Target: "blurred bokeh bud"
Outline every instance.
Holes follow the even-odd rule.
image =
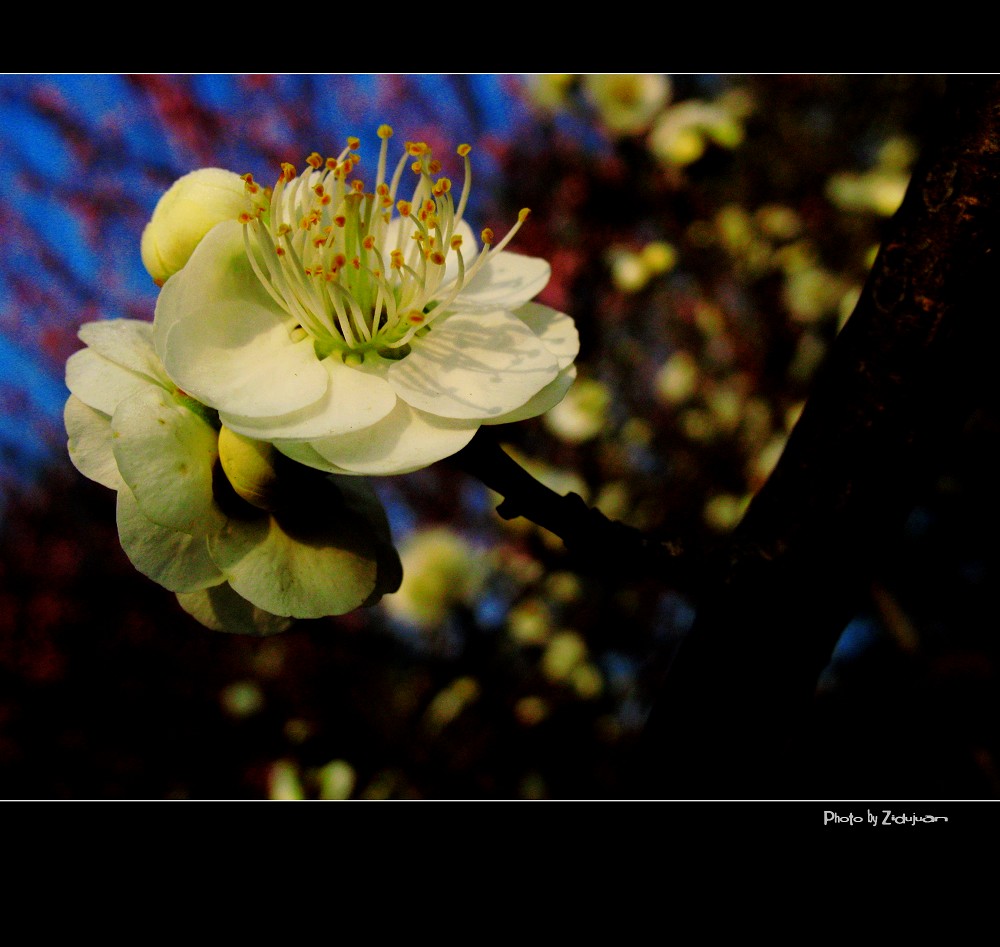
[[[577,378],[563,400],[542,417],[545,426],[560,439],[569,443],[581,443],[597,436],[607,425],[610,417],[612,393],[606,384],[596,378]]]
[[[144,266],[156,282],[160,284],[184,267],[199,242],[217,224],[226,220],[235,220],[252,208],[244,180],[236,173],[216,168],[206,168],[191,172],[177,180],[160,198],[141,238],[141,255]]]
[[[432,629],[441,625],[456,606],[471,602],[479,592],[485,579],[485,565],[473,547],[457,533],[445,528],[430,528],[415,532],[402,545],[400,551],[403,567],[403,579],[397,593],[386,598],[384,602],[390,614],[397,619],[424,629]]]
[[[672,84],[668,76],[660,74],[589,74],[584,77],[584,87],[586,94],[597,110],[604,124],[614,133],[625,135],[641,133],[647,129],[654,118],[669,100],[672,93]]]

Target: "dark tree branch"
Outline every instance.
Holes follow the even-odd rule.
[[[674,587],[687,588],[692,582],[695,569],[694,564],[678,541],[662,542],[624,524],[609,519],[597,509],[589,507],[578,494],[559,495],[537,480],[506,453],[497,441],[492,429],[483,426],[466,447],[452,458],[452,463],[504,497],[496,512],[506,520],[523,517],[550,531],[562,539],[578,570],[584,572],[599,570],[603,575],[624,574],[643,577],[654,577]]]
[[[920,488],[931,482],[939,461],[977,404],[983,382],[995,375],[1000,276],[1000,78],[978,76],[951,78],[937,123],[851,319],[842,331],[776,469],[708,571],[696,623],[665,680],[647,730],[646,794],[678,798],[798,798],[809,788],[796,782],[795,725],[809,710],[818,677],[844,627],[857,610],[879,560],[901,528]]]
[[[841,332],[778,465],[731,536],[710,560],[696,560],[677,543],[662,543],[604,517],[576,495],[558,496],[522,469],[483,428],[454,461],[505,498],[497,510],[505,518],[523,516],[561,536],[579,568],[656,576],[663,584],[695,593],[699,617],[664,680],[647,729],[638,793],[671,798],[799,798],[810,788],[799,781],[794,745],[815,694],[816,682],[848,620],[856,613],[887,550],[995,374],[1000,330],[1000,253],[1000,78],[992,76],[952,77],[935,126],[851,319]]]

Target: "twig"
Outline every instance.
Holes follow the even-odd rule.
[[[606,575],[627,573],[636,576],[654,576],[666,584],[683,589],[689,588],[696,572],[692,558],[678,540],[661,541],[627,525],[610,519],[597,509],[591,507],[577,494],[560,495],[536,479],[502,449],[491,429],[483,427],[479,430],[471,442],[452,458],[452,463],[503,497],[496,512],[506,520],[523,517],[561,537],[579,571],[599,570]]]

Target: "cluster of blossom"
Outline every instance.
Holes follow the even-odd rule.
[[[580,105],[593,110],[602,126],[614,137],[643,137],[650,152],[665,168],[682,168],[699,160],[710,146],[731,149],[741,144],[744,137],[744,121],[752,107],[749,100],[737,92],[724,95],[717,100],[691,99],[675,102],[673,84],[669,76],[662,74],[543,74],[530,77],[528,88],[534,102],[543,109],[554,112],[570,109]]]
[[[391,129],[383,124],[373,182],[368,187],[358,172],[360,140],[353,138],[336,158],[311,154],[302,173],[284,163],[272,188],[260,185],[252,176],[209,167],[183,176],[162,196],[142,237],[142,262],[161,288],[152,323],[122,319],[88,323],[79,330],[86,347],[67,361],[65,419],[72,462],[83,474],[117,492],[117,521],[123,549],[139,571],[176,593],[182,607],[209,628],[265,634],[283,630],[295,619],[344,614],[398,589],[401,569],[383,508],[364,475],[393,475],[421,469],[462,449],[481,426],[538,416],[560,401],[574,380],[579,339],[572,318],[532,301],[550,279],[546,261],[505,251],[527,212],[501,241],[485,228],[477,238],[464,217],[471,184],[470,147],[458,146],[466,172],[459,196],[426,143],[408,142],[393,169],[387,162]],[[417,183],[401,197],[407,174]]]

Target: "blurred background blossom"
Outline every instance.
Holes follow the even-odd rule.
[[[580,375],[564,402],[548,415],[501,431],[508,450],[552,489],[576,492],[611,517],[706,548],[733,526],[773,466],[826,353],[856,299],[887,221],[902,197],[928,110],[942,89],[934,76],[590,76],[562,75],[0,75],[0,219],[7,249],[0,262],[0,792],[3,797],[333,799],[614,797],[630,792],[625,774],[659,673],[694,618],[690,601],[655,582],[577,574],[557,538],[523,520],[502,521],[493,511],[498,497],[446,465],[378,482],[406,568],[404,588],[378,608],[298,626],[264,641],[211,634],[184,615],[162,590],[133,572],[118,544],[111,499],[72,470],[65,455],[63,366],[82,323],[100,318],[151,318],[157,293],[139,259],[139,237],[157,199],[178,176],[214,165],[267,180],[282,162],[340,150],[349,134],[369,141],[382,121],[445,156],[464,140],[474,145],[471,220],[502,235],[525,205],[533,212],[512,248],[549,259],[554,277],[539,300],[573,315],[581,332]],[[996,620],[997,410],[985,404],[913,515],[865,610],[847,630],[818,687],[811,754],[819,795],[968,797],[1000,795]]]

